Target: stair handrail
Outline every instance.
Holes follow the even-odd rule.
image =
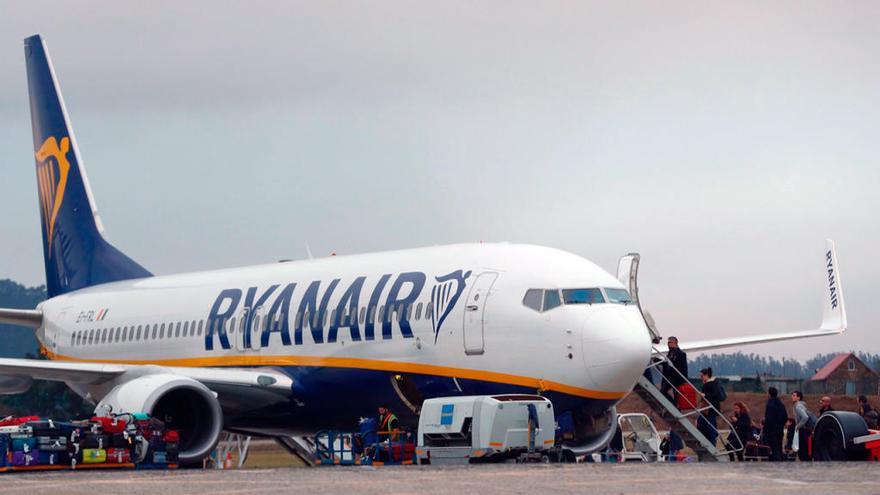
[[[682,396],[692,410],[690,413],[682,413],[679,408],[679,417],[675,419],[681,420],[693,414],[701,414],[705,411],[712,410],[716,413],[716,417],[720,419],[728,426],[731,433],[737,440],[739,447],[735,447],[732,443],[722,440],[722,444],[726,447],[722,450],[717,450],[717,437],[716,440],[716,445],[713,446],[716,450],[715,456],[734,453],[744,450],[744,444],[735,429],[733,425],[722,412],[709,402],[701,391],[697,390],[699,397],[697,403],[701,397],[706,406],[701,408],[698,404],[693,404],[687,396]],[[647,368],[649,369],[658,367],[663,363],[669,362],[667,356],[654,346],[652,346],[652,361]],[[678,370],[673,364],[667,367],[672,370],[688,384],[696,389],[687,377]],[[678,391],[671,381],[658,369],[661,381],[665,380],[678,394]],[[720,436],[720,432],[717,426],[710,425],[709,426],[713,428],[717,436]],[[672,404],[677,408],[677,404]]]

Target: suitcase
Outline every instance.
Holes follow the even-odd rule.
[[[40,420],[38,421],[30,421],[25,424],[31,428],[32,428],[34,436],[61,436],[63,433],[59,423],[57,423],[52,420]]]
[[[167,430],[164,435],[164,441],[170,443],[174,442],[175,443],[179,442],[179,440],[180,440],[178,431],[174,430]]]
[[[37,416],[28,416],[22,417],[8,416],[0,419],[0,427],[9,426],[16,426],[32,421],[38,421],[41,419]]]
[[[175,442],[166,443],[165,451],[166,453],[167,462],[171,463],[174,462],[174,463],[178,462],[180,449],[179,448],[179,443]]]
[[[0,434],[0,469],[5,468],[7,464],[8,460],[8,450],[9,440],[7,435]]]
[[[107,450],[106,459],[106,463],[120,464],[131,463],[131,451],[128,449],[113,448]]]
[[[142,412],[137,412],[139,413],[131,413],[131,417],[132,417],[134,421],[149,421],[150,419],[150,415],[146,413]]]
[[[117,433],[110,436],[110,448],[129,448],[131,444],[130,438],[127,432],[123,433]]]
[[[85,464],[92,464],[103,463],[107,461],[107,451],[103,449],[83,449],[82,454],[82,462]]]
[[[66,452],[68,449],[68,445],[67,438],[63,436],[54,437],[50,436],[41,436],[37,438],[37,449],[43,451],[61,451]]]
[[[152,456],[152,460],[154,464],[165,464],[168,462],[166,452],[162,451],[154,451]]]
[[[677,393],[676,396],[676,405],[680,411],[685,411],[693,409],[698,405],[697,398],[697,391],[695,387],[689,383],[684,383],[676,388]]]
[[[89,433],[84,435],[80,443],[83,449],[106,449],[110,444],[109,440],[109,436],[101,434],[93,434]]]
[[[70,457],[66,452],[44,451],[38,451],[38,464],[43,465],[53,465],[68,464],[70,461]]]
[[[100,425],[101,431],[106,434],[121,433],[126,430],[127,423],[123,420],[113,417],[99,417],[95,416],[91,418],[92,422]]]
[[[27,437],[23,438],[13,438],[11,443],[12,451],[28,452],[36,450],[37,443],[37,439],[33,437]]]
[[[12,453],[11,460],[11,465],[16,466],[31,466],[36,465],[39,459],[39,452],[33,450],[28,452],[16,451]]]

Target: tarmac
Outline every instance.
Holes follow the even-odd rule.
[[[0,474],[0,494],[52,493],[60,495],[71,494],[120,493],[132,495],[166,493],[171,494],[225,495],[273,492],[327,494],[333,493],[392,495],[396,494],[539,493],[664,494],[799,494],[880,494],[880,463],[758,463],[642,464],[630,462],[625,464],[533,465],[485,465],[454,467],[347,467],[252,469],[220,471],[191,470],[171,471],[100,471],[21,473]]]

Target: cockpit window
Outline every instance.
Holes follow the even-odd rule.
[[[537,289],[528,289],[523,299],[523,304],[528,307],[536,311],[541,311],[542,305],[543,290]]]
[[[600,289],[596,288],[584,288],[582,289],[563,289],[562,291],[563,299],[565,304],[589,304],[604,303],[605,301],[604,297]]]
[[[632,301],[627,291],[623,289],[609,288],[604,288],[605,292],[610,303],[628,304]]]
[[[550,290],[544,290],[544,299],[543,310],[546,311],[557,307],[561,305],[562,303],[560,299],[559,291],[555,289]]]

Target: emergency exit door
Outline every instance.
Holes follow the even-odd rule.
[[[494,272],[486,272],[479,275],[474,281],[469,290],[465,303],[463,334],[465,353],[469,355],[479,355],[484,353],[485,349],[484,336],[488,322],[486,318],[486,309],[493,285],[497,278],[498,274]]]

